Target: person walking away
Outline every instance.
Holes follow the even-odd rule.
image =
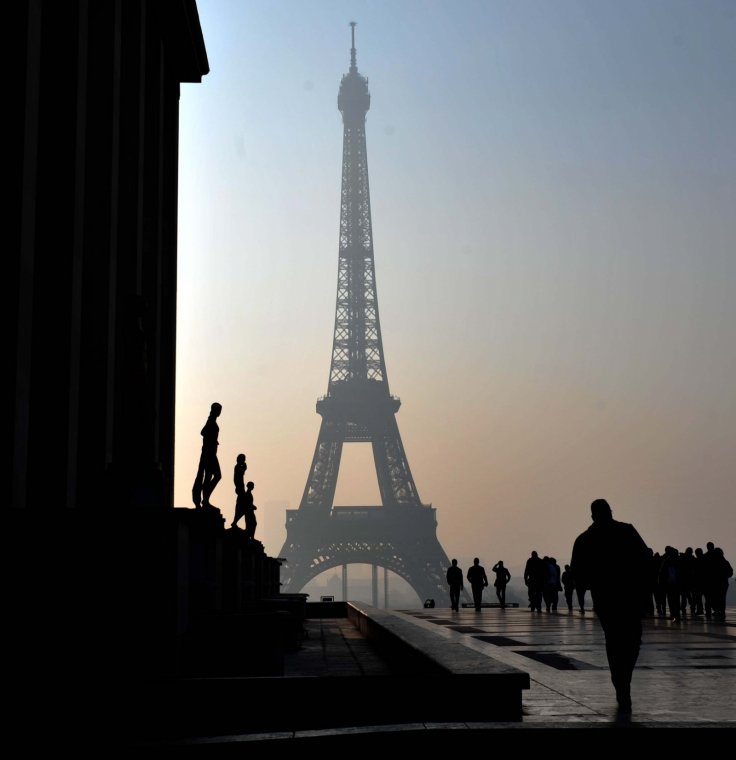
[[[642,629],[641,620],[645,606],[644,594],[649,585],[647,576],[650,565],[650,555],[647,545],[633,525],[614,520],[610,506],[605,499],[597,499],[591,503],[592,525],[575,539],[570,566],[576,581],[590,589],[595,613],[604,633],[607,658],[620,713],[632,713],[631,682],[641,645]],[[622,593],[622,589],[631,589],[631,593]]]
[[[524,573],[524,581],[528,588],[529,607],[531,608],[532,612],[537,611],[541,613],[541,607],[543,592],[546,565],[536,551],[532,551],[530,556],[526,563]]]
[[[481,611],[483,589],[489,585],[484,567],[479,564],[479,558],[475,557],[472,564],[467,573],[467,579],[471,586],[475,609],[477,612]]]
[[[721,547],[714,547],[714,582],[713,605],[713,616],[715,620],[721,621],[725,621],[726,617],[725,611],[729,580],[733,575],[733,569],[726,557]]]
[[[679,552],[675,547],[667,546],[662,561],[660,568],[659,575],[660,584],[664,588],[672,622],[681,622],[680,604],[681,586],[679,574],[680,570],[679,556]]]
[[[451,609],[454,611],[459,611],[459,605],[460,595],[463,588],[463,575],[462,570],[458,565],[457,559],[452,559],[451,566],[447,569],[446,578],[450,588],[450,593]]]
[[[569,613],[573,612],[573,596],[575,588],[575,583],[573,575],[570,569],[570,564],[564,565],[564,570],[561,576],[561,582],[564,590],[564,594],[567,604]]]

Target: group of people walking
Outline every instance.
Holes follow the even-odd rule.
[[[632,578],[633,586],[622,591],[642,600],[642,615],[667,617],[675,623],[687,616],[718,620],[725,620],[725,606],[729,580],[733,575],[733,568],[726,558],[722,549],[708,541],[705,549],[688,547],[683,553],[668,545],[662,554],[649,549],[648,572]],[[542,612],[543,603],[547,612],[558,611],[559,593],[563,592],[567,610],[573,613],[576,602],[581,615],[586,613],[586,596],[588,589],[582,579],[576,577],[569,563],[562,570],[555,558],[532,551],[524,567],[524,581],[528,591],[528,607],[534,612]],[[485,571],[476,557],[466,576],[471,586],[475,610],[481,609],[483,591],[489,584]],[[454,558],[447,573],[452,609],[457,611],[464,580],[462,571]],[[506,608],[506,588],[512,576],[500,560],[491,570],[496,576],[493,583],[500,606]]]
[[[466,579],[470,583],[475,610],[480,611],[482,607],[482,597],[484,589],[489,585],[485,569],[480,563],[479,558],[475,557],[472,565],[467,572]],[[457,559],[452,559],[451,565],[447,570],[447,581],[450,588],[451,609],[458,612],[461,593],[464,587],[464,582],[462,569],[458,565]],[[503,610],[506,606],[506,587],[512,577],[502,561],[498,561],[491,570],[495,575],[494,585],[499,603]]]
[[[729,578],[733,576],[733,568],[726,558],[722,549],[708,541],[705,553],[701,547],[694,549],[688,546],[683,553],[671,546],[667,546],[661,555],[650,550],[651,556],[649,582],[650,588],[647,596],[646,613],[668,618],[674,622],[679,622],[689,613],[691,617],[703,616],[707,619],[725,620],[725,609]]]
[[[586,590],[582,585],[576,586],[570,566],[566,565],[563,573],[555,558],[547,556],[540,558],[536,551],[532,551],[524,569],[524,581],[528,588],[529,606],[532,610],[541,612],[541,606],[544,602],[547,612],[558,610],[559,591],[564,591],[569,611],[573,611],[573,595],[576,590],[581,612],[585,612],[585,596]],[[485,570],[476,556],[465,577],[470,584],[475,610],[481,610],[483,590],[490,584]],[[464,579],[462,570],[458,565],[457,560],[453,559],[447,571],[447,581],[450,588],[451,608],[457,612],[461,593],[464,587]],[[512,578],[510,572],[501,559],[493,567],[491,572],[496,575],[493,583],[499,605],[502,609],[506,609],[506,588]]]
[[[529,607],[534,611],[542,612],[541,606],[544,601],[547,612],[556,611],[558,606],[559,594],[565,583],[566,597],[569,608],[572,609],[571,603],[572,599],[571,595],[574,585],[570,568],[566,564],[564,574],[561,570],[556,558],[547,556],[540,558],[536,551],[532,551],[530,556],[525,565],[524,574],[524,580],[528,590]],[[584,591],[580,601],[581,609],[584,609]],[[569,588],[570,596],[566,594]]]
[[[703,616],[707,619],[724,620],[729,578],[733,576],[733,568],[726,558],[722,549],[708,541],[706,549],[687,547],[683,553],[668,545],[662,554],[648,548],[649,559],[647,571],[631,578],[634,585],[623,591],[641,600],[642,615],[667,617],[674,622],[679,622],[689,613],[691,617]],[[541,559],[534,550],[525,566],[524,579],[528,588],[529,606],[533,611],[541,612],[541,603],[545,604],[547,612],[557,610],[559,592],[563,590],[568,611],[573,612],[576,597],[580,612],[584,614],[587,588],[582,580],[576,577],[570,565],[565,565],[562,573],[555,558],[546,556]]]

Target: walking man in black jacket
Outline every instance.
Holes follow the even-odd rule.
[[[620,713],[630,713],[632,709],[630,686],[641,643],[642,629],[641,618],[645,610],[644,592],[648,589],[648,576],[650,564],[650,554],[647,546],[633,525],[614,520],[610,506],[605,499],[597,499],[591,505],[592,525],[575,540],[570,565],[576,583],[590,589],[596,615],[604,631],[607,657]]]

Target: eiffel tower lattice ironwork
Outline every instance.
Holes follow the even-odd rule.
[[[387,569],[404,578],[422,599],[434,598],[438,606],[445,606],[449,596],[445,575],[449,561],[436,536],[436,509],[421,502],[402,443],[395,416],[402,402],[390,394],[383,350],[377,298],[364,119],[371,103],[367,79],[357,71],[354,26],[352,22],[351,67],[340,83],[338,101],[344,127],[337,294],[332,355],[327,394],[318,400],[316,407],[322,421],[309,475],[299,508],[286,513],[287,538],[280,554],[287,560],[281,569],[282,591],[299,592],[312,578],[334,567],[363,562]],[[344,443],[371,442],[382,506],[342,507],[333,504]]]

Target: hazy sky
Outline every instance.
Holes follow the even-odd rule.
[[[298,508],[320,427],[314,401],[327,390],[336,294],[342,124],[336,101],[340,79],[349,67],[350,21],[355,19],[359,71],[368,78],[371,96],[367,135],[378,295],[390,391],[402,399],[398,425],[422,501],[437,507],[439,542],[465,566],[476,555],[489,568],[498,558],[517,571],[533,549],[568,563],[573,540],[589,523],[589,503],[607,497],[617,519],[634,523],[651,547],[702,545],[713,539],[736,566],[736,3],[731,0],[434,1],[425,0],[197,0],[211,71],[200,85],[182,85],[181,111],[176,462],[176,506],[188,507],[201,444],[199,433],[213,401],[221,402],[219,457],[224,477],[211,498],[230,521],[235,510],[232,471],[237,453],[246,453],[258,511],[258,534],[270,555],[277,555],[285,538],[285,507]],[[344,447],[336,504],[378,504],[378,489],[368,443]]]

